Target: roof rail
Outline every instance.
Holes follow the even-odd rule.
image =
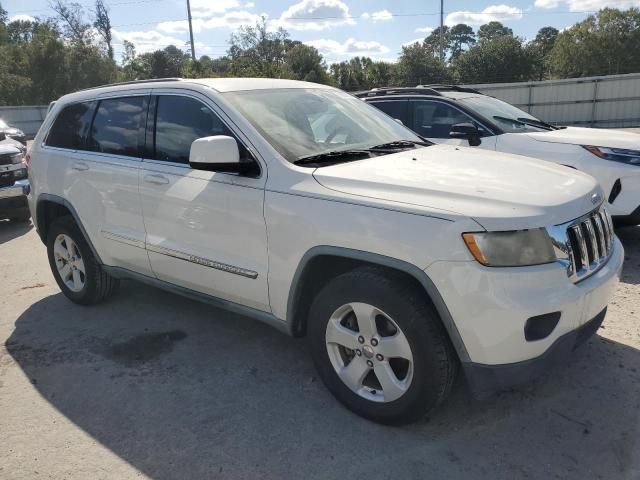
[[[91,87],[79,90],[80,91],[84,91],[106,87],[114,86],[131,85],[150,83],[162,82],[169,81],[180,81],[184,78],[174,77],[168,77],[166,78],[148,79],[119,82]]]
[[[374,97],[399,94],[410,94],[414,93],[419,94],[424,94],[438,96],[442,96],[436,89],[426,86],[418,86],[416,87],[390,87],[376,88],[365,91],[355,92],[353,95],[359,98],[370,97]]]
[[[457,85],[439,84],[432,84],[430,85],[419,85],[418,87],[428,88],[433,89],[437,91],[452,91],[468,93],[482,94],[481,92],[475,89]]]

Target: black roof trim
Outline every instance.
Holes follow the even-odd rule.
[[[480,91],[470,88],[454,85],[448,85],[436,84],[434,85],[419,85],[415,87],[389,87],[375,88],[370,90],[355,92],[354,95],[359,98],[378,97],[392,95],[401,95],[414,94],[423,95],[442,96],[442,92],[450,91],[467,93],[482,94]]]

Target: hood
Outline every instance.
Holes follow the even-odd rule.
[[[520,156],[449,145],[436,145],[428,147],[357,161],[319,168],[314,171],[314,178],[325,187],[343,193],[422,207],[426,210],[445,210],[454,214],[472,218],[488,230],[509,230],[542,227],[563,223],[578,217],[594,209],[603,197],[603,193],[594,178],[570,168]],[[592,198],[594,194],[600,195],[597,199]]]
[[[19,153],[21,153],[23,150],[13,143],[13,141],[11,142],[0,141],[0,155],[9,155]]]
[[[16,148],[21,151],[25,152],[26,148],[23,144],[18,141],[8,137],[3,140],[0,140],[0,148],[8,148],[10,147],[15,149]]]
[[[528,133],[523,134],[535,140],[543,142],[568,144],[577,145],[590,145],[604,147],[640,150],[640,135],[631,132],[608,129],[582,128],[573,127],[569,127],[558,130],[542,132]]]

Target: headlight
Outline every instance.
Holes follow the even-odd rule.
[[[22,168],[22,169],[15,170],[13,174],[14,178],[14,180],[23,180],[28,178],[28,173],[26,168]]]
[[[601,158],[612,161],[634,165],[640,165],[640,151],[635,150],[600,147],[588,145],[581,146],[591,153]]]
[[[464,233],[463,238],[465,243],[476,260],[483,265],[495,267],[529,266],[554,262],[556,258],[552,242],[545,228],[529,230],[500,232]]]
[[[18,164],[22,163],[24,155],[22,152],[18,154],[11,155],[10,159],[12,164]]]

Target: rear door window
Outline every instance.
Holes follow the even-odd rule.
[[[400,120],[403,124],[408,126],[408,100],[397,100],[395,101],[381,101],[369,102],[374,106],[393,118],[397,120]]]
[[[131,97],[107,99],[100,101],[87,141],[87,149],[91,151],[134,157],[140,157],[140,141],[143,136],[143,113],[144,97]]]
[[[63,108],[56,118],[50,130],[45,143],[48,146],[78,150],[83,148],[85,139],[92,119],[95,107],[95,102],[83,102],[69,105]]]

